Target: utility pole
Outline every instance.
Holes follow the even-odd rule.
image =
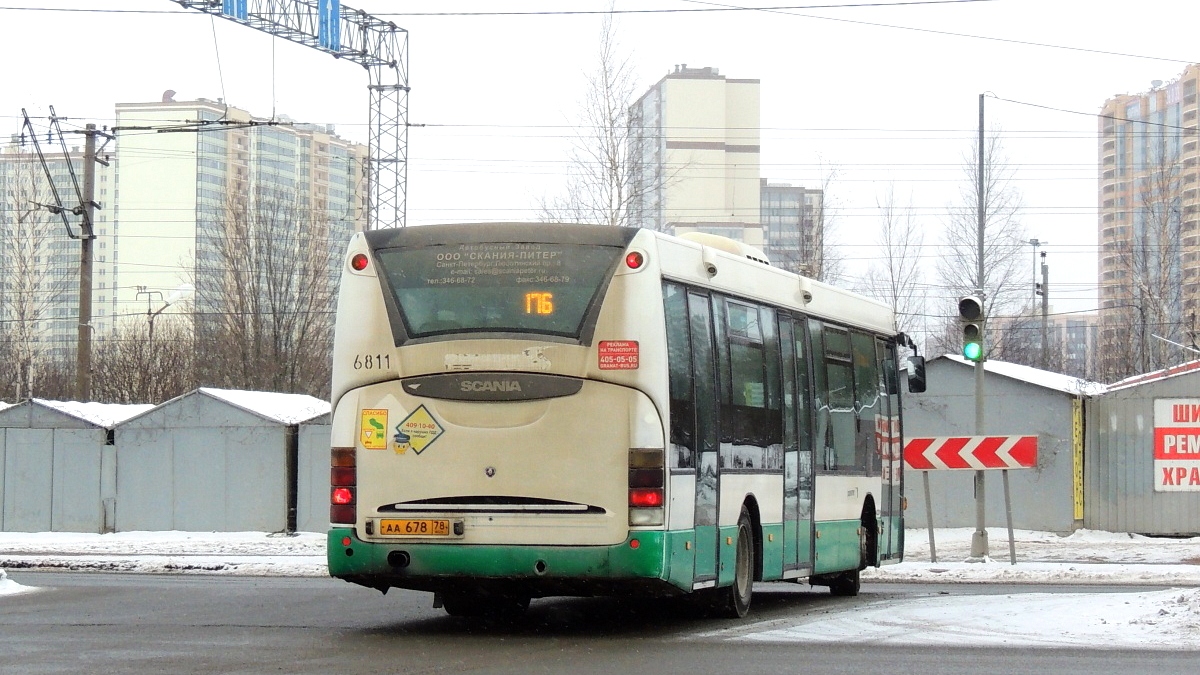
[[[1041,286],[1042,308],[1041,347],[1041,365],[1043,369],[1049,369],[1048,334],[1048,297],[1049,293],[1048,284],[1048,265],[1046,261],[1046,252],[1041,252],[1041,267],[1042,279]]]
[[[84,171],[84,182],[82,200],[82,224],[80,236],[80,272],[76,394],[80,402],[90,401],[91,395],[92,300],[93,254],[93,242],[95,238],[94,217],[97,206],[95,199],[95,184],[96,164],[109,164],[97,156],[96,137],[102,136],[111,141],[112,136],[97,129],[95,124],[87,123],[84,130],[75,132],[85,134]]]
[[[976,290],[980,299],[986,303],[985,288],[985,267],[984,262],[986,217],[985,200],[985,167],[984,108],[985,94],[979,94],[979,113],[977,159],[977,277]],[[988,535],[986,530],[985,493],[984,471],[976,470],[974,480],[976,507],[976,530],[972,535],[970,558],[983,561],[989,556]],[[975,370],[975,435],[981,436],[985,435],[984,405],[984,362],[980,360],[974,364]],[[986,313],[980,323],[980,342],[984,347],[984,357],[986,353]]]
[[[91,400],[91,381],[92,295],[94,222],[95,202],[96,126],[90,123],[85,128],[83,220],[80,241],[80,277],[77,361],[77,396],[79,401],[86,402]]]
[[[78,201],[76,206],[68,208],[63,205],[53,174],[37,140],[37,134],[26,111],[22,109],[24,128],[30,132],[31,139],[47,178],[47,182],[54,199],[54,204],[40,204],[44,208],[61,217],[68,237],[81,240],[79,311],[78,326],[76,395],[81,402],[89,401],[91,396],[91,302],[92,280],[92,241],[95,237],[94,227],[95,199],[95,165],[99,163],[108,166],[108,162],[98,157],[95,137],[103,135],[109,142],[114,136],[97,129],[95,124],[88,123],[83,130],[73,132],[85,134],[84,175],[84,188],[80,189],[59,121],[53,106],[49,106],[51,131],[46,134],[48,143],[53,131],[57,131],[63,158]],[[67,216],[68,212],[82,218],[81,232],[77,235],[72,230]]]

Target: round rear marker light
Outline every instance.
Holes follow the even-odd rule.
[[[638,549],[640,545],[640,541],[637,539],[634,539],[630,540],[629,545],[631,549]]]
[[[356,271],[363,271],[368,265],[369,259],[364,253],[358,253],[351,257],[350,265]]]
[[[352,542],[350,537],[347,536],[342,538],[342,545],[345,546],[350,546]]]
[[[645,260],[643,254],[634,250],[626,255],[625,262],[628,268],[633,269],[639,269],[644,264]]]

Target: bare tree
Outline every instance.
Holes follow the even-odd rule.
[[[44,175],[34,155],[13,153],[0,164],[0,399],[20,400],[36,394],[60,399],[74,387],[60,390],[61,370],[66,367],[67,355],[54,353],[48,340],[53,310],[58,306],[74,280],[68,275],[56,274],[56,256],[61,254],[66,237],[61,221],[48,213],[38,204],[50,201]]]
[[[911,206],[897,206],[893,185],[889,185],[887,192],[876,201],[880,216],[880,228],[877,240],[880,261],[869,266],[862,289],[864,293],[890,305],[896,314],[897,325],[900,330],[911,335],[919,331],[925,311],[925,299],[921,261],[920,257],[923,244],[923,233],[912,214]]]
[[[199,244],[195,276],[196,368],[198,381],[207,385],[320,395],[328,395],[336,280],[329,225],[317,205],[309,206],[305,196],[258,188],[251,198],[229,195],[220,216],[205,226],[208,233]]]
[[[197,386],[193,368],[194,344],[192,323],[183,315],[172,314],[148,319],[137,317],[121,323],[112,334],[99,344],[94,360],[95,368],[93,395],[97,401],[116,403],[159,403],[190,391]]]
[[[810,250],[811,260],[807,261],[803,273],[822,282],[838,285],[844,282],[846,273],[844,252],[837,243],[837,239],[841,204],[835,190],[840,170],[837,165],[827,164],[820,158],[819,165],[821,188],[821,207],[816,219]]]
[[[984,236],[982,289],[985,315],[991,317],[1017,313],[1023,302],[1028,288],[1022,277],[1024,269],[1020,246],[1024,240],[1024,229],[1020,222],[1021,198],[1012,182],[1012,170],[1004,154],[998,133],[993,132],[986,140],[983,177]],[[952,299],[978,291],[978,208],[979,204],[978,141],[974,141],[963,165],[964,175],[958,204],[950,206],[937,266],[942,282]],[[1003,353],[1004,332],[990,330],[985,347],[989,355]],[[938,346],[945,351],[957,353],[961,345],[957,329],[939,333],[957,337]],[[947,325],[955,325],[958,308],[951,307],[947,315]]]
[[[580,111],[582,131],[573,139],[564,195],[541,199],[540,208],[543,220],[565,222],[595,223],[619,226],[629,224],[631,206],[638,188],[632,180],[629,125],[630,117],[629,108],[636,86],[635,73],[629,56],[621,51],[611,13],[603,16],[595,70],[587,75],[587,89]]]

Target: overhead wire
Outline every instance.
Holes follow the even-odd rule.
[[[1101,50],[1094,50],[1066,47],[1059,45],[1052,45],[1022,41],[971,35],[923,29],[914,29],[909,27],[897,26],[890,26],[883,24],[878,24],[869,22],[849,21],[852,23],[857,23],[910,30],[921,30],[925,32],[940,33],[962,37],[966,37],[978,39],[992,39],[1007,42],[1013,42],[1019,44],[1024,44],[1042,47],[1050,47],[1066,49],[1073,49],[1077,51],[1084,51],[1121,56],[1126,56],[1138,58],[1159,58],[1140,55],[1124,54],[1117,52],[1109,52]],[[711,8],[711,11],[721,10],[722,11],[776,11],[782,13],[789,13],[787,10],[802,8],[807,9],[811,9],[815,6],[769,7],[754,7],[723,6]],[[947,4],[945,3],[866,3],[853,6],[880,6],[888,4]],[[165,10],[161,11],[145,12],[148,13],[187,13],[174,10],[168,11]],[[1036,104],[1025,104],[1054,110],[1048,106],[1039,106]],[[860,181],[877,182],[872,179],[855,179]],[[218,68],[220,68],[219,61],[219,46],[217,50]],[[214,46],[217,47],[216,43],[215,26],[214,27]],[[1086,180],[1094,180],[1096,176],[1088,176]],[[852,168],[859,168],[866,165],[852,165]],[[827,19],[829,17],[810,17],[808,18]],[[482,125],[489,128],[493,128],[497,125]],[[224,94],[223,74],[222,76],[222,93]],[[563,13],[584,13],[582,12],[560,12]],[[481,170],[488,165],[481,165]],[[1018,101],[1009,101],[1015,103],[1023,103]],[[438,125],[450,127],[455,125]],[[124,12],[127,10],[113,10],[116,11]],[[1178,60],[1176,59],[1159,59],[1162,60]],[[457,125],[464,128],[468,125]],[[782,167],[786,167],[790,165],[779,165]],[[13,8],[0,8],[1,9],[15,9]],[[1061,111],[1064,112],[1077,112],[1075,111]],[[1078,178],[1077,180],[1084,180],[1084,178]],[[865,138],[861,140],[873,140]],[[716,4],[714,3],[703,3],[706,4]],[[932,209],[937,207],[928,207]]]

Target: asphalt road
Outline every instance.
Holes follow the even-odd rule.
[[[700,617],[684,604],[623,602],[605,599],[559,599],[535,601],[528,614],[515,622],[493,623],[452,618],[431,607],[429,594],[393,591],[386,595],[331,579],[117,574],[11,571],[10,578],[45,591],[0,598],[0,674],[215,673],[369,674],[403,673],[553,673],[588,674],[824,673],[944,675],[979,672],[1048,675],[1152,674],[1195,673],[1195,653],[1094,650],[900,647],[860,644],[748,644],[727,639],[757,623],[822,612],[901,594],[1046,592],[1053,587],[889,585],[865,584],[859,598],[833,598],[822,591],[789,583],[756,586],[753,613],[745,623]]]

